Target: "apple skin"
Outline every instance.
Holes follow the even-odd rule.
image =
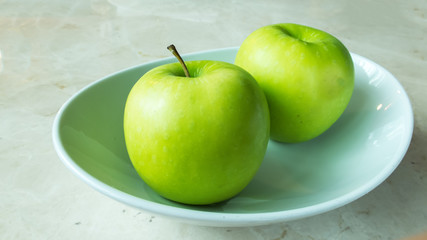
[[[265,94],[269,105],[271,122],[271,138],[281,142],[293,143],[307,141],[320,135],[333,125],[346,109],[352,95],[354,87],[354,66],[350,53],[338,39],[326,32],[302,25],[286,23],[264,26],[256,30],[246,38],[239,49],[235,60],[235,64],[247,70],[258,82]]]
[[[165,198],[181,203],[199,205],[215,203],[228,199],[236,195],[251,181],[263,160],[269,140],[270,128],[269,112],[267,102],[262,90],[252,76],[244,70],[234,64],[216,61],[190,61],[186,62],[191,78],[185,77],[182,67],[177,63],[168,64],[157,67],[144,74],[131,90],[126,103],[124,115],[124,129],[126,145],[132,164],[145,183]]]

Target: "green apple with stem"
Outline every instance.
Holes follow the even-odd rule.
[[[348,105],[354,88],[354,65],[350,54],[346,47],[335,37],[323,31],[302,25],[286,23],[263,26],[256,30],[245,39],[239,49],[235,60],[235,64],[247,70],[256,79],[266,95],[270,110],[271,124],[271,138],[278,141],[292,143],[307,141],[320,135],[332,126],[342,114]]]
[[[202,205],[216,203],[231,198],[244,189],[254,176],[263,160],[269,140],[270,128],[269,110],[264,93],[255,80],[248,72],[233,64],[219,61],[192,61],[184,62],[172,44],[168,48],[177,57],[180,63],[173,63],[159,66],[145,73],[131,89],[126,102],[124,114],[124,131],[127,150],[132,164],[145,183],[165,198],[178,202],[188,204]]]

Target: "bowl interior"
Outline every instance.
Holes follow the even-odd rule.
[[[78,93],[66,103],[58,114],[54,129],[54,138],[57,150],[65,164],[76,174],[96,189],[126,203],[148,210],[147,203],[153,203],[158,207],[169,207],[213,213],[284,213],[283,219],[286,219],[286,212],[320,206],[312,212],[320,212],[343,205],[358,198],[380,184],[397,166],[407,150],[412,133],[413,119],[411,107],[406,94],[396,79],[387,71],[378,65],[356,54],[352,54],[355,65],[356,79],[354,94],[347,109],[342,116],[330,129],[320,136],[308,142],[296,144],[286,144],[270,141],[264,161],[252,182],[237,196],[225,202],[208,206],[192,206],[180,204],[164,199],[151,190],[141,179],[133,168],[126,152],[123,134],[123,114],[126,98],[133,84],[147,71],[155,66],[175,61],[170,58],[134,67],[109,76],[92,84]],[[212,59],[233,62],[238,48],[232,48],[183,56],[185,60],[202,59]],[[324,203],[331,203],[327,208]],[[300,215],[311,215],[306,212]]]

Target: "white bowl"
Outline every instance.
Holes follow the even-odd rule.
[[[208,206],[190,206],[169,201],[156,194],[140,179],[130,162],[125,147],[123,135],[123,110],[128,93],[135,82],[147,71],[156,66],[175,61],[174,57],[144,64],[121,71],[99,80],[81,90],[62,106],[55,120],[53,128],[53,139],[55,148],[62,161],[69,169],[90,186],[108,196],[131,206],[159,215],[170,217],[200,225],[217,226],[246,226],[261,225],[292,220],[315,215],[340,207],[357,199],[381,184],[396,168],[406,153],[412,136],[413,126],[413,114],[408,96],[397,80],[386,70],[377,64],[356,54],[352,54],[355,67],[356,78],[354,94],[347,109],[342,116],[330,129],[320,136],[308,142],[297,144],[286,144],[270,141],[265,159],[258,173],[249,185],[237,196],[225,202]],[[207,59],[233,62],[238,48],[227,48],[185,55],[184,60]]]

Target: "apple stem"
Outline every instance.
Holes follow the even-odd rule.
[[[168,45],[167,49],[172,52],[173,55],[177,58],[181,65],[184,71],[186,77],[190,78],[190,75],[186,65],[185,64],[185,63],[178,52],[174,45],[173,44],[169,46]]]

